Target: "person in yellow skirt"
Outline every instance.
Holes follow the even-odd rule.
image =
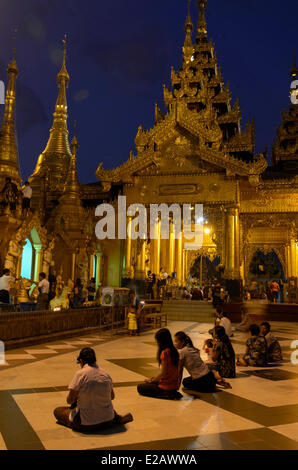
[[[127,316],[128,328],[130,335],[132,335],[136,334],[138,329],[137,320],[137,316],[136,307],[132,305],[130,305],[129,310]]]

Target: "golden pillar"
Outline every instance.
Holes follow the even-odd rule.
[[[183,258],[182,279],[182,284],[184,285],[186,284],[187,270],[187,250],[183,249]]]
[[[168,251],[169,249],[169,240],[167,239],[161,239],[160,242],[160,267],[164,268],[162,269],[167,272]]]
[[[182,232],[181,233],[180,231],[179,238],[175,240],[175,264],[176,278],[179,286],[180,285],[182,284],[182,265],[183,247]]]
[[[132,219],[132,217],[128,217],[128,223],[127,227],[128,227],[126,236],[125,245],[125,265],[123,271],[123,278],[130,278],[131,276],[131,249],[132,245],[131,234],[131,225],[130,223]]]
[[[227,278],[239,279],[240,275],[240,237],[239,214],[239,209],[236,207],[232,207],[227,209],[225,219],[225,269]]]
[[[76,253],[72,253],[72,262],[71,277],[72,280],[75,281],[75,271],[76,257]]]
[[[101,283],[101,262],[102,254],[101,252],[97,252],[96,255],[96,290]]]
[[[291,267],[291,276],[296,277],[297,277],[296,264],[296,255],[297,257],[296,250],[296,241],[295,239],[291,239],[290,246],[290,253],[291,259],[290,257],[291,263],[290,261]]]
[[[286,246],[286,257],[287,271],[286,275],[288,279],[292,276],[291,261],[291,247],[288,243]]]
[[[140,280],[144,280],[146,277],[145,263],[146,257],[146,241],[144,240],[136,240],[138,241],[136,242],[141,244],[140,251],[138,254],[137,259],[137,263],[135,273],[135,279]]]
[[[22,252],[21,255],[18,257],[16,271],[16,277],[18,280],[21,276],[21,272],[22,260]]]
[[[90,280],[93,276],[94,270],[94,256],[93,254],[89,256],[89,278]]]
[[[169,226],[170,230],[169,231],[169,235],[168,254],[167,271],[170,276],[171,276],[174,271],[175,248],[175,241],[173,229],[173,223],[171,219]]]
[[[152,249],[151,256],[153,256],[152,269],[151,268],[153,274],[159,275],[160,269],[160,241],[160,221],[161,220],[157,219],[154,226],[154,237],[156,237],[151,240],[152,245]]]
[[[42,258],[42,245],[39,245],[35,244],[34,247],[35,251],[35,255],[34,272],[34,281],[37,282],[39,281],[39,275]]]

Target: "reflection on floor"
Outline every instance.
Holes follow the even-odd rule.
[[[5,364],[0,366],[0,449],[37,449],[66,450],[93,449],[155,449],[184,450],[229,449],[298,450],[298,366],[290,363],[291,343],[298,338],[298,325],[285,323],[272,323],[273,332],[278,336],[283,349],[285,360],[274,367],[260,369],[238,367],[236,379],[229,380],[233,389],[194,397],[185,393],[181,401],[158,400],[139,396],[135,385],[156,373],[156,350],[153,330],[138,337],[120,336],[110,334],[84,336],[7,352]],[[113,378],[116,396],[114,405],[118,413],[133,412],[134,422],[98,434],[82,434],[57,425],[53,415],[54,408],[65,404],[67,386],[77,369],[76,358],[80,349],[85,346],[91,346],[95,349],[99,364],[108,371]],[[212,325],[204,323],[179,322],[170,322],[169,327],[172,333],[181,330],[187,331],[196,346],[200,349]],[[236,332],[232,342],[237,355],[243,353],[248,334]]]

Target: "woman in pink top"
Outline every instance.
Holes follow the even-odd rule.
[[[165,328],[158,330],[155,336],[158,346],[157,358],[160,368],[160,372],[154,377],[145,380],[145,383],[140,384],[136,387],[140,395],[158,398],[172,399],[176,400],[182,398],[182,394],[178,392],[180,386],[178,372],[179,356],[178,352],[173,343],[170,331]]]

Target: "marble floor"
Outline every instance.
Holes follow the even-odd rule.
[[[137,337],[116,333],[93,334],[21,349],[7,351],[4,364],[0,365],[0,450],[43,450],[117,449],[168,450],[222,450],[298,450],[298,366],[290,362],[292,341],[298,339],[298,327],[295,323],[272,323],[272,329],[283,347],[284,361],[274,367],[262,368],[237,368],[237,378],[229,380],[233,388],[210,394],[199,393],[196,397],[184,393],[181,401],[158,400],[139,396],[136,389],[137,384],[156,373],[156,347],[154,341],[154,329]],[[134,421],[126,425],[93,434],[78,433],[56,424],[52,409],[66,404],[67,387],[78,367],[76,360],[79,349],[88,345],[95,349],[99,364],[109,372],[114,381],[115,397],[114,406],[118,413],[132,412]],[[197,347],[201,348],[212,324],[171,321],[168,326],[172,333],[181,330],[188,332]],[[248,334],[235,332],[232,341],[236,354],[242,354]]]

